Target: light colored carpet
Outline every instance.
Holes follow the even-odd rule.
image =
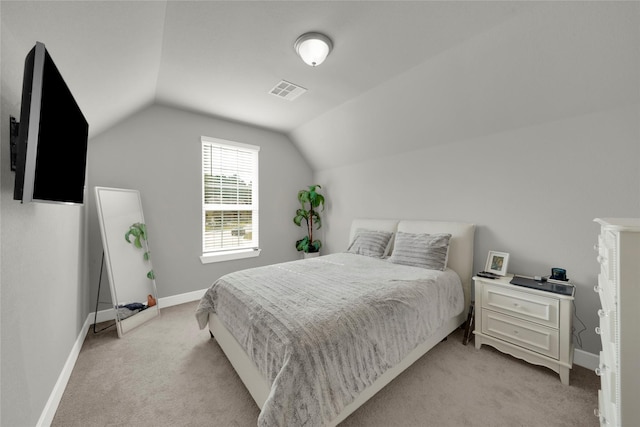
[[[197,302],[161,309],[161,316],[141,326],[119,339],[114,328],[96,334],[90,329],[51,426],[255,426],[259,410],[219,346],[206,330],[199,330],[194,315]],[[598,377],[591,371],[575,365],[571,372],[569,386],[562,386],[557,374],[545,368],[533,366],[486,346],[477,351],[471,342],[466,346],[462,345],[462,330],[458,330],[419,360],[342,423],[340,427],[357,426],[533,426],[598,426],[598,421],[592,412],[597,406]]]

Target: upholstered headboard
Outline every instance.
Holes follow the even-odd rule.
[[[400,231],[410,233],[426,233],[430,234],[441,233],[447,233],[451,234],[447,266],[453,270],[460,276],[465,294],[465,311],[469,306],[471,299],[471,283],[473,272],[473,256],[475,225],[467,223],[441,221],[419,220],[355,219],[351,224],[349,243],[353,240],[357,228],[395,232]]]

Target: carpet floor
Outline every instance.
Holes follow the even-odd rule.
[[[259,410],[217,343],[206,330],[199,330],[194,316],[197,301],[161,309],[161,316],[118,338],[114,327],[95,334],[91,326],[52,423],[53,427],[92,426],[256,426]],[[415,363],[344,421],[339,427],[428,426],[479,426],[538,427],[557,426],[586,427],[599,425],[593,411],[597,406],[598,377],[590,370],[574,365],[570,375],[570,386],[562,385],[557,374],[549,369],[529,364],[486,346],[476,351],[472,341],[466,346],[462,344],[462,330],[457,330]]]

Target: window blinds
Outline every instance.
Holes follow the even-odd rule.
[[[258,157],[259,147],[211,138],[202,137],[203,197],[203,253],[209,253],[258,248]]]

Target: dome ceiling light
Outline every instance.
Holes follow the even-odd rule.
[[[331,51],[333,46],[331,39],[323,34],[315,32],[310,32],[302,35],[298,38],[294,44],[294,47],[297,53],[302,59],[307,64],[314,67],[321,64],[326,58]]]

